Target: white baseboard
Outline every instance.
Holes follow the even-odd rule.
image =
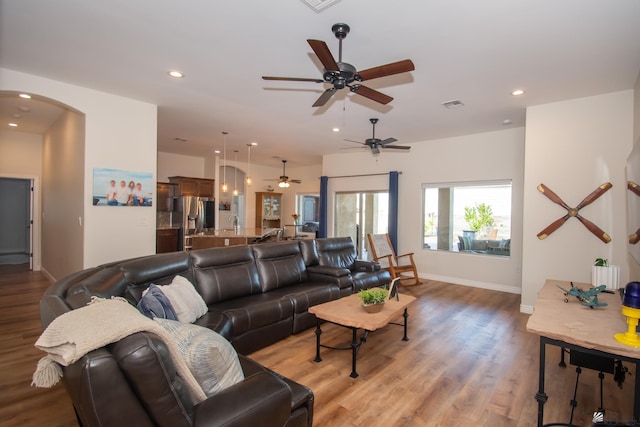
[[[55,283],[56,281],[54,277],[43,267],[42,266],[41,271],[51,283]]]
[[[527,305],[522,305],[521,303],[520,308],[520,312],[522,313],[529,314],[533,314],[534,309],[533,306]]]
[[[517,294],[521,294],[522,292],[521,288],[516,286],[510,286],[490,283],[470,280],[453,277],[429,274],[419,274],[419,277],[423,278],[423,279],[440,281],[455,284],[479,288],[504,292]]]

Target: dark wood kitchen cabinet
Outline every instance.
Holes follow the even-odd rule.
[[[167,229],[157,229],[156,236],[156,253],[160,253],[173,252],[178,250],[178,234],[179,230],[175,228],[171,228]]]
[[[214,197],[214,180],[210,179],[176,176],[173,177],[169,177],[170,182],[178,185],[177,195],[184,196]]]
[[[177,193],[177,184],[157,182],[157,194],[156,196],[157,202],[156,206],[158,211],[162,211],[164,212],[173,210],[173,198]]]

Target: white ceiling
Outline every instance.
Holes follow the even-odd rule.
[[[319,163],[322,155],[356,145],[343,139],[363,141],[371,135],[370,117],[378,117],[377,138],[397,137],[399,144],[423,143],[431,139],[523,126],[528,106],[633,88],[640,69],[640,0],[402,0],[342,0],[318,14],[300,0],[257,1],[165,0],[123,0],[101,1],[69,0],[0,0],[0,66],[158,104],[158,146],[160,151],[209,156],[222,145],[222,131],[228,131],[227,149],[239,149],[243,161],[248,141],[260,144],[252,152],[252,162],[278,166],[277,156],[291,160],[292,166]],[[346,22],[352,30],[343,43],[343,59],[360,70],[409,58],[417,68],[413,72],[372,80],[365,84],[395,98],[387,107],[343,90],[321,109],[310,107],[325,88],[323,84],[263,81],[261,75],[321,78],[322,70],[306,39],[323,39],[338,59],[338,42],[331,31],[332,24]],[[459,98],[466,106],[449,111],[440,103]],[[180,69],[187,77],[175,81],[165,75],[168,69]],[[515,88],[525,88],[527,94],[516,98],[509,93]],[[407,155],[394,150],[381,155]],[[331,132],[335,126],[342,128],[340,133]]]

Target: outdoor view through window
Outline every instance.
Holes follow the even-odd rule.
[[[509,179],[499,181],[492,181],[434,184],[423,184],[423,248],[428,249],[500,256],[510,256],[511,235],[511,209],[512,185]]]

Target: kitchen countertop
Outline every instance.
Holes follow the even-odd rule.
[[[255,238],[259,238],[277,229],[271,228],[246,228],[244,229],[240,229],[236,232],[235,230],[211,230],[187,236],[192,238],[207,237],[222,237],[227,238],[234,237]]]

